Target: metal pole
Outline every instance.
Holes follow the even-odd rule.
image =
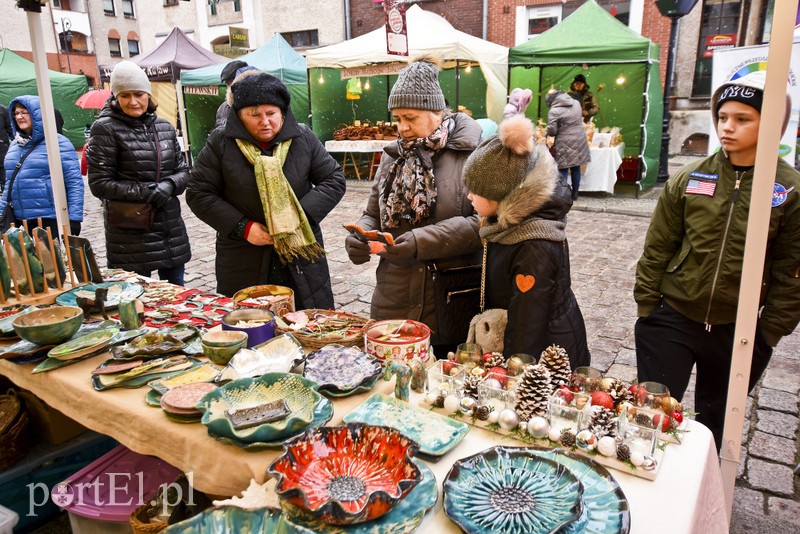
[[[669,132],[670,116],[670,100],[672,80],[674,75],[674,68],[679,17],[671,16],[670,36],[666,70],[666,75],[663,99],[664,103],[663,118],[662,143],[657,180],[661,182],[667,181],[669,177],[668,164],[670,136]]]

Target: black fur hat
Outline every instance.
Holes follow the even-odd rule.
[[[274,76],[256,69],[251,69],[243,72],[235,79],[230,88],[230,97],[229,104],[237,111],[247,107],[269,104],[277,106],[285,114],[290,104],[291,97],[288,89],[281,80]]]

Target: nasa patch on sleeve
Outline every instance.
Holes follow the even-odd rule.
[[[771,204],[773,208],[781,205],[785,202],[787,198],[789,193],[793,191],[794,187],[792,187],[787,190],[783,185],[776,182],[774,185],[773,195]]]

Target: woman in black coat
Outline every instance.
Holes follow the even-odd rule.
[[[217,291],[230,296],[240,289],[254,285],[273,284],[290,287],[294,290],[297,309],[332,308],[334,304],[328,266],[324,253],[320,223],[345,194],[345,181],[340,165],[328,154],[314,133],[306,126],[297,122],[289,107],[290,95],[287,88],[278,78],[252,68],[237,75],[228,95],[230,110],[225,127],[214,129],[195,162],[187,192],[187,203],[194,213],[217,231],[216,254]]]
[[[143,70],[132,62],[124,61],[115,66],[111,76],[112,95],[92,127],[86,154],[88,166],[88,182],[93,195],[104,201],[104,214],[108,267],[125,269],[148,277],[156,269],[160,279],[183,286],[185,265],[191,258],[189,239],[181,214],[181,207],[177,196],[185,191],[188,180],[188,169],[180,150],[175,130],[169,122],[156,116],[149,80]],[[131,229],[109,223],[109,201],[124,201],[148,204],[154,211],[154,219],[149,228]]]

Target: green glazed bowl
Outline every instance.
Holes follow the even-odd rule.
[[[55,345],[60,344],[73,336],[81,326],[84,316],[83,312],[80,307],[66,306],[54,306],[33,311],[16,317],[12,323],[14,329],[18,336],[27,341],[40,345]]]
[[[204,355],[212,362],[219,365],[225,366],[238,351],[246,346],[248,339],[248,333],[241,331],[215,330],[202,335],[201,342]]]
[[[325,398],[317,392],[317,384],[296,374],[282,373],[268,373],[256,378],[243,378],[232,381],[207,394],[196,406],[204,411],[202,422],[211,433],[248,443],[259,442],[274,442],[297,433],[313,423],[315,406]],[[264,423],[253,427],[236,430],[226,414],[227,410],[251,407],[284,399],[290,412],[285,418],[269,423]]]

